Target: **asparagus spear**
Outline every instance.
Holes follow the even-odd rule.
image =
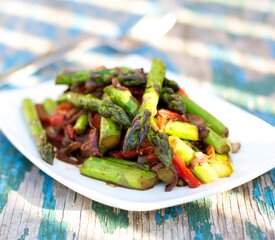
[[[136,115],[139,108],[139,104],[137,100],[133,97],[130,91],[126,88],[120,87],[122,88],[117,88],[111,85],[109,86],[104,88],[104,92],[107,93],[111,101],[119,106],[123,108],[130,117],[134,117]]]
[[[131,167],[138,168],[144,170],[148,170],[149,172],[149,166],[146,164],[142,164],[137,162],[124,160],[118,158],[106,157],[104,158],[110,161],[117,162],[117,163],[124,164]]]
[[[154,147],[154,152],[163,163],[167,166],[171,165],[172,159],[172,151],[168,141],[167,135],[159,131],[157,126],[153,119],[157,112],[157,107],[159,99],[159,95],[162,89],[162,85],[164,80],[166,68],[162,61],[158,60],[153,60],[151,68],[147,82],[144,94],[142,98],[142,104],[137,114],[132,123],[132,127],[128,129],[126,134],[123,149],[124,151],[128,151],[136,147],[139,147],[141,143],[146,136],[149,131],[148,136],[149,140]]]
[[[115,122],[110,118],[101,117],[100,126],[99,145],[99,147],[100,151],[104,153],[105,152],[109,149],[113,148],[114,147],[119,143],[121,135],[121,125],[120,125]],[[109,98],[105,93],[103,96],[104,101],[105,100],[109,100]]]
[[[41,123],[34,104],[33,103],[31,99],[28,98],[23,100],[23,106],[22,104],[23,111],[29,127],[31,134],[35,141],[38,149],[40,153],[43,160],[50,164],[54,163],[53,162],[53,159],[55,154],[53,146],[48,142],[47,143],[47,138],[46,133]]]
[[[171,165],[173,156],[173,151],[169,143],[168,136],[164,133],[160,131],[158,131],[156,132],[150,129],[147,136],[149,140],[149,142],[153,145],[155,154],[158,158],[167,168]]]
[[[134,69],[134,70],[123,67],[119,68],[107,69],[105,68],[97,70],[84,70],[68,73],[61,72],[57,75],[56,80],[56,84],[63,84],[71,86],[74,85],[79,85],[83,84],[88,81],[93,81],[98,84],[102,85],[106,84],[110,84],[113,78],[117,77],[121,84],[125,86],[140,86],[145,84],[146,80],[146,76],[142,69]]]
[[[141,144],[149,129],[151,120],[157,113],[157,106],[159,98],[159,94],[162,88],[162,84],[164,80],[165,72],[165,67],[163,63],[159,60],[153,60],[152,64],[145,90],[144,94],[142,98],[142,104],[137,114],[132,123],[132,127],[129,128],[126,134],[123,149],[125,151],[131,150]]]
[[[229,152],[230,150],[230,146],[227,140],[221,136],[219,135],[214,131],[210,128],[207,128],[208,130],[209,131],[207,137],[203,139],[203,143],[204,142],[208,144],[213,146],[216,151],[217,152],[221,154],[225,154]]]
[[[58,106],[56,102],[49,98],[46,98],[43,102],[43,109],[45,110],[46,114],[50,115],[54,113],[57,107]]]
[[[207,158],[208,160],[209,165],[211,166],[218,175],[221,178],[225,177],[229,177],[234,171],[233,165],[231,159],[229,155],[224,154],[220,154],[216,153],[214,148],[212,145],[208,145],[205,151],[208,156]]]
[[[214,170],[218,175],[220,178],[229,177],[234,172],[234,168],[231,160],[229,156],[225,154],[217,154],[216,152],[215,156],[215,160],[214,161],[210,161],[209,164]]]
[[[119,74],[118,74],[117,78],[122,85],[127,87],[138,86],[143,86],[146,84],[147,76],[144,72],[143,69],[134,69],[132,70],[128,68],[122,67],[123,68],[119,68],[121,73]]]
[[[160,96],[160,99],[162,103],[164,103],[167,107],[167,109],[178,112],[178,113],[183,114],[186,112],[186,108],[184,102],[183,103],[182,98],[180,95],[170,91],[165,90],[167,91],[165,93],[164,90]]]
[[[204,156],[201,152],[197,153],[183,141],[177,137],[171,136],[169,136],[169,141],[175,153],[184,161],[185,161],[186,165],[189,165],[191,170],[199,180],[200,180],[204,183],[208,183],[213,181],[218,178],[217,174],[211,167],[207,162]]]
[[[70,92],[68,92],[64,94],[58,99],[58,102],[68,102],[72,104],[77,107],[88,109],[94,112],[97,112],[103,116],[107,118],[111,118],[114,121],[124,126],[128,126],[132,125],[127,115],[123,109],[109,101],[103,100],[96,98],[90,94],[85,94]]]
[[[192,140],[197,141],[199,138],[199,134],[197,126],[194,125],[186,122],[178,121],[168,121],[164,129],[165,132],[169,135],[177,136],[177,137],[188,140]]]
[[[211,128],[217,133],[225,137],[228,137],[229,133],[229,131],[227,127],[215,117],[189,98],[189,97],[182,95],[182,98],[186,106],[186,109],[187,113],[190,113],[198,116],[204,119],[204,121],[208,123]]]
[[[173,183],[175,179],[175,174],[171,168],[166,168],[164,167],[162,168],[157,171],[158,180],[159,179],[164,182],[164,183],[169,184]]]
[[[100,124],[99,147],[100,151],[104,153],[105,152],[108,150],[113,148],[119,143],[121,134],[121,126],[116,123],[110,118],[108,118],[102,117],[101,120]]]
[[[81,115],[77,120],[73,128],[75,133],[79,135],[83,134],[86,130],[88,126],[88,117],[87,113],[85,113]]]
[[[81,174],[94,178],[126,187],[141,190],[145,190],[153,187],[158,181],[157,176],[152,172],[147,170],[143,170],[137,167],[125,164],[126,160],[119,160],[113,161],[105,158],[89,157],[80,168]]]
[[[82,70],[70,73],[66,73],[62,72],[57,75],[56,78],[56,84],[65,84],[70,86],[73,85],[80,85],[85,83],[86,82],[91,80],[99,84],[108,84],[112,81],[111,80],[115,75],[115,69],[102,69],[98,70],[93,70],[95,71],[89,70]]]
[[[172,89],[175,93],[179,91],[180,87],[179,86],[175,81],[167,79],[166,77],[163,84],[164,88],[165,87]]]
[[[163,84],[164,86],[161,93],[160,97],[161,103],[164,103],[168,109],[175,111],[179,113],[183,114],[186,112],[186,108],[184,103],[180,94],[177,94],[179,87],[176,82],[166,79],[165,80]]]

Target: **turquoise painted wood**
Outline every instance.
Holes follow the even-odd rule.
[[[275,200],[274,196],[275,178],[275,169],[246,184],[229,191],[189,203],[155,211],[145,212],[130,212],[109,207],[86,198],[63,186],[39,170],[17,151],[0,131],[0,239],[166,239],[275,239]],[[200,85],[252,113],[275,126],[275,2],[270,0],[252,2],[248,0],[235,1],[208,0],[210,1],[178,1],[178,23],[165,38],[134,53],[150,58],[155,57],[164,59],[169,69],[183,75],[183,81],[190,81]],[[154,1],[132,1],[121,0],[119,5],[109,1],[38,1],[28,1],[1,1],[0,6],[0,72],[4,72],[34,59],[40,55],[59,47],[81,36],[89,35],[95,39],[104,36],[112,37],[122,35],[145,13],[159,4]],[[80,65],[65,60],[44,68],[34,75],[41,80],[51,79],[61,68]],[[92,66],[98,65],[95,59],[113,57],[119,58],[120,54],[104,46],[99,46],[89,51],[95,61],[90,62]],[[16,88],[17,84],[6,84],[3,89]]]

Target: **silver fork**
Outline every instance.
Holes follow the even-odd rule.
[[[158,11],[153,15],[147,15],[141,18],[127,33],[124,37],[115,39],[106,39],[96,40],[89,37],[81,37],[58,49],[47,53],[40,56],[34,60],[14,68],[0,75],[0,88],[4,86],[8,83],[15,83],[32,75],[40,69],[53,63],[63,58],[66,59],[66,57],[71,56],[76,53],[87,50],[99,45],[107,46],[120,53],[130,53],[160,39],[173,27],[176,22],[176,16],[172,11],[170,12],[163,13],[163,11]]]

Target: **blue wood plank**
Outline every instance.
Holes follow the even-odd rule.
[[[245,221],[246,234],[249,236],[249,239],[254,240],[264,240],[268,238],[266,236],[261,229],[256,227],[256,226],[251,223],[247,221]]]
[[[188,219],[189,226],[190,230],[195,231],[195,235],[194,239],[196,240],[211,239],[222,239],[222,236],[219,234],[215,234],[211,232],[211,227],[212,225],[210,215],[210,208],[212,204],[210,199],[206,198],[202,199],[189,203],[186,204],[186,208]]]
[[[53,188],[54,180],[46,174],[40,170],[41,176],[45,177],[44,178],[43,189],[42,189],[44,196],[42,208],[42,218],[40,224],[38,235],[38,239],[45,240],[53,240],[57,239],[64,240],[67,238],[67,233],[66,231],[67,227],[67,223],[65,222],[58,222],[55,218],[55,213],[56,201],[55,197],[53,193]]]
[[[166,208],[164,211],[164,214],[161,214],[161,210],[157,210],[155,213],[155,220],[158,226],[162,224],[170,219],[173,219],[171,220],[176,221],[181,214],[183,214],[183,210],[182,206],[178,205],[178,206]]]
[[[30,171],[32,164],[20,153],[16,150],[0,131],[0,188],[0,214],[7,203],[8,195],[9,191],[14,190],[12,191],[17,191],[20,185],[24,179],[26,172]]]
[[[128,228],[129,224],[128,211],[123,210],[119,210],[118,212],[112,207],[107,206],[102,204],[95,201],[93,201],[91,207],[98,217],[102,228],[105,233],[109,233],[112,234],[118,228]]]

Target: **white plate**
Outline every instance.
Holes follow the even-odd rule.
[[[223,121],[230,128],[230,139],[239,141],[242,146],[240,152],[232,156],[235,168],[235,172],[230,178],[220,179],[211,184],[203,185],[198,188],[194,189],[187,187],[173,189],[171,192],[164,192],[164,184],[159,184],[152,189],[145,191],[130,190],[125,188],[117,187],[112,187],[103,182],[85,177],[81,176],[77,167],[55,160],[53,166],[46,163],[41,159],[29,132],[21,110],[22,98],[30,97],[36,102],[41,102],[44,98],[49,97],[55,98],[63,91],[64,87],[55,85],[51,82],[31,88],[4,92],[0,92],[0,127],[3,132],[16,148],[38,167],[56,180],[75,191],[87,197],[104,204],[123,209],[137,211],[144,211],[158,209],[188,202],[217,193],[231,189],[251,180],[271,169],[275,166],[275,131],[273,127],[265,122],[246,112],[218,98],[184,83],[184,87],[191,97]],[[106,65],[124,65],[148,68],[148,62],[133,58],[128,58],[121,62],[110,62]]]

